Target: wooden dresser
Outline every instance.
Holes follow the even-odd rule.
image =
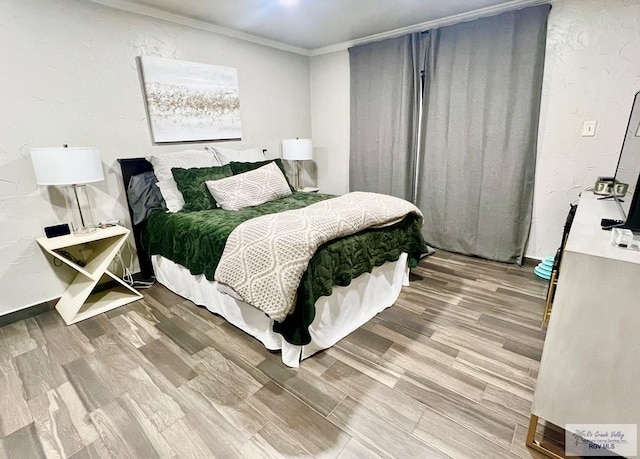
[[[534,430],[539,417],[563,428],[568,424],[640,424],[640,296],[640,252],[611,245],[611,232],[600,230],[600,218],[620,219],[616,203],[610,200],[599,200],[589,191],[582,195],[563,255],[556,294],[546,336],[532,408],[532,425]],[[531,430],[527,443],[537,450],[540,444],[531,445]]]

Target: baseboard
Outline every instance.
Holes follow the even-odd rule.
[[[544,258],[530,257],[524,257],[523,259],[523,263],[531,264],[536,264],[536,265],[542,261],[543,259]]]
[[[54,309],[58,299],[52,300],[25,308],[0,316],[0,327],[45,313]]]

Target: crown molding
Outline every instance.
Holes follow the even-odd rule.
[[[505,12],[542,4],[550,4],[554,0],[514,0],[509,2],[498,5],[483,8],[451,16],[421,23],[368,36],[353,40],[346,41],[327,46],[314,49],[309,51],[308,55],[312,57],[344,50],[354,46],[391,38],[396,38],[411,33],[434,29],[472,20],[496,15]]]
[[[290,45],[260,37],[219,26],[210,23],[185,16],[165,11],[157,8],[139,4],[128,0],[88,0],[94,3],[109,7],[166,21],[210,32],[237,39],[302,55],[309,56],[311,50]]]
[[[542,4],[551,4],[560,0],[513,0],[509,2],[417,24],[327,46],[314,49],[308,49],[290,45],[230,29],[153,7],[139,4],[129,0],[89,0],[93,3],[182,25],[261,45],[310,57],[342,51],[354,46],[401,36],[410,33],[434,29],[472,20],[495,15],[505,12]]]

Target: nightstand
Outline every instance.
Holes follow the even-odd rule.
[[[62,262],[74,269],[77,273],[56,305],[58,311],[68,325],[78,322],[142,298],[141,294],[127,284],[121,279],[107,269],[124,243],[130,231],[122,226],[114,226],[95,230],[91,233],[79,235],[69,235],[51,238],[41,237],[36,240],[43,250]]]

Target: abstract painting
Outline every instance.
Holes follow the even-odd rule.
[[[235,68],[188,62],[156,57],[141,56],[142,75],[152,136],[154,143],[238,139],[242,138],[241,131],[240,108],[237,73]]]

